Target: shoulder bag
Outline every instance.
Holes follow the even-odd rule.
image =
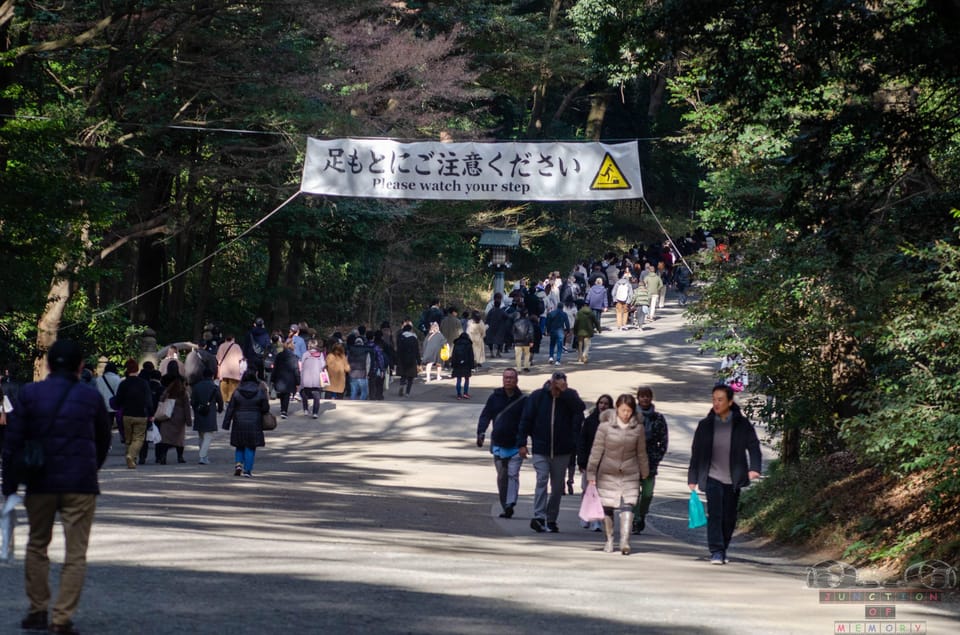
[[[49,428],[59,415],[65,401],[76,385],[75,383],[62,394],[52,417],[39,437],[25,438],[22,451],[17,462],[17,472],[19,482],[29,486],[31,482],[43,476],[45,469],[45,454],[43,440],[49,430]]]
[[[262,414],[261,426],[264,431],[273,430],[277,428],[277,420],[276,416],[269,412]]]

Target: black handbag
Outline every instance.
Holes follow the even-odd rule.
[[[19,483],[29,485],[44,475],[46,465],[43,441],[51,423],[56,420],[65,401],[76,385],[64,392],[59,401],[53,417],[44,431],[40,438],[25,438],[22,451],[17,462],[17,474]]]

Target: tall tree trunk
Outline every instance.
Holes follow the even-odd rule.
[[[283,323],[299,322],[304,317],[293,313],[298,305],[299,297],[296,293],[300,286],[300,279],[302,275],[303,263],[303,256],[305,247],[304,240],[300,239],[290,240],[290,247],[286,262],[286,268],[283,278],[284,282],[283,288],[278,295],[276,319]]]
[[[608,92],[592,94],[590,98],[590,110],[587,119],[585,134],[586,138],[594,140],[598,140],[601,138],[602,128],[610,96]]]
[[[541,56],[539,80],[532,89],[532,99],[530,117],[527,129],[527,137],[534,138],[542,136],[549,124],[544,115],[548,84],[552,74],[549,64],[551,51],[551,39],[556,26],[563,0],[552,0],[547,25],[547,32],[544,49]]]
[[[197,304],[194,314],[192,330],[194,342],[201,342],[208,299],[211,284],[211,276],[213,259],[207,259],[217,248],[218,244],[217,237],[217,225],[218,211],[221,193],[218,191],[213,200],[212,210],[206,236],[203,258],[205,259],[202,265],[197,292]]]
[[[195,143],[192,153],[193,162],[189,171],[185,191],[177,198],[184,211],[178,210],[175,216],[184,220],[182,227],[177,235],[175,265],[179,271],[189,267],[191,259],[190,255],[196,238],[194,228],[198,226],[202,215],[201,206],[197,203],[199,172],[198,166],[199,158]],[[186,325],[181,318],[184,310],[187,284],[187,276],[181,276],[171,282],[171,287],[167,305],[167,320],[168,324],[177,326],[177,332]]]
[[[268,249],[268,265],[264,287],[266,293],[262,298],[258,310],[259,316],[264,318],[266,324],[283,324],[278,321],[279,316],[276,304],[276,291],[279,286],[280,278],[283,271],[283,240],[280,234],[279,227],[275,225],[271,225],[268,231],[267,245]],[[284,315],[284,320],[290,316]]]
[[[167,209],[174,177],[162,168],[145,172],[140,178],[140,193],[135,214],[138,220],[152,217]],[[166,264],[167,253],[164,245],[151,238],[138,240],[137,271],[138,292],[142,292],[160,284],[164,278],[167,269]],[[164,293],[164,289],[157,289],[140,298],[135,304],[133,315],[136,322],[156,327],[160,319]]]
[[[57,340],[59,328],[65,308],[70,298],[71,286],[70,275],[73,267],[64,262],[60,262],[56,266],[47,296],[47,301],[37,323],[37,335],[33,377],[36,382],[41,380],[47,375],[46,354],[52,344]]]

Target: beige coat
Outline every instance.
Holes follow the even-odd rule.
[[[616,423],[616,409],[609,409],[600,414],[600,424],[597,430],[587,466],[587,479],[595,482],[604,507],[621,508],[621,497],[626,504],[636,505],[640,492],[640,480],[649,476],[649,465],[646,450],[644,425],[633,416],[625,428]]]
[[[472,344],[475,363],[479,365],[486,362],[485,353],[484,339],[487,329],[487,325],[482,322],[476,322],[471,319],[468,323],[467,328],[467,332]]]
[[[222,343],[218,349],[216,357],[218,362],[218,377],[221,379],[233,379],[238,382],[242,379],[244,355],[240,344],[234,341],[228,341]]]
[[[328,375],[330,380],[330,385],[324,390],[333,393],[344,393],[346,386],[346,376],[350,371],[350,366],[346,356],[331,354],[326,357]]]

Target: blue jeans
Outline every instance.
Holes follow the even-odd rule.
[[[256,448],[254,447],[244,446],[235,448],[235,463],[243,464],[243,472],[252,473],[255,458]]]
[[[550,332],[550,351],[549,355],[557,362],[560,362],[563,350],[564,334],[563,329],[555,330]]]
[[[461,394],[469,394],[469,389],[470,377],[457,377],[456,385],[457,395],[461,397]],[[463,389],[461,393],[461,383],[463,387]]]
[[[350,400],[368,400],[368,378],[363,378],[361,379],[351,379],[350,387],[351,389],[351,393]]]

